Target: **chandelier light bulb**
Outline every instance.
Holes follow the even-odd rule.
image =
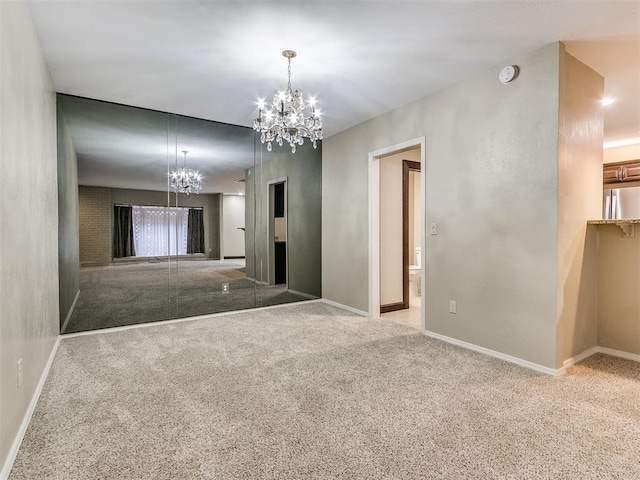
[[[281,53],[288,61],[288,79],[287,88],[275,93],[271,105],[267,106],[263,100],[258,100],[258,117],[254,120],[253,127],[260,135],[261,142],[267,144],[267,151],[272,152],[272,141],[282,146],[284,141],[288,142],[294,154],[298,145],[303,145],[305,137],[312,142],[313,147],[317,148],[317,141],[323,139],[322,123],[320,119],[320,113],[315,106],[317,101],[313,96],[305,103],[302,92],[298,90],[293,90],[291,86],[291,59],[297,55],[293,50],[286,50]]]

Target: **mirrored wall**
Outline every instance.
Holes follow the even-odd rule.
[[[58,146],[60,313],[62,334],[302,301],[320,297],[321,213],[321,145],[317,150],[306,144],[294,154],[286,146],[267,151],[249,128],[66,95],[58,95]],[[201,177],[202,190],[181,188],[184,173]]]

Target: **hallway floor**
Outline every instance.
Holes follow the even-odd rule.
[[[419,330],[421,329],[421,296],[416,295],[416,288],[414,284],[410,284],[410,298],[409,300],[410,308],[387,313],[380,315],[383,319],[388,320],[407,326],[415,328]]]

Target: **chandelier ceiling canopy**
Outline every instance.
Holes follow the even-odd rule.
[[[184,157],[183,166],[177,170],[171,172],[170,177],[170,186],[178,193],[183,193],[187,195],[193,193],[198,194],[202,189],[202,175],[198,172],[187,168],[186,163],[186,156],[188,152],[187,150],[183,150]]]
[[[266,105],[263,99],[258,102],[259,111],[258,116],[254,121],[253,128],[261,134],[261,142],[267,144],[267,150],[272,152],[272,141],[282,146],[284,141],[288,142],[291,147],[293,153],[295,153],[297,145],[303,145],[304,138],[308,138],[316,149],[318,140],[322,140],[323,134],[320,110],[316,108],[316,99],[310,96],[306,103],[301,91],[291,89],[291,59],[298,55],[292,50],[285,50],[281,53],[288,61],[288,81],[286,89],[276,93],[270,105]]]

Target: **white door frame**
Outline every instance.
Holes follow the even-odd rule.
[[[425,246],[426,216],[426,154],[425,150],[426,138],[423,136],[368,153],[369,199],[369,315],[373,318],[380,318],[380,157],[386,156],[420,146],[420,156],[421,170],[420,174],[421,194],[421,246],[422,250],[421,261],[421,330],[426,331],[425,298],[425,259],[426,255]]]

